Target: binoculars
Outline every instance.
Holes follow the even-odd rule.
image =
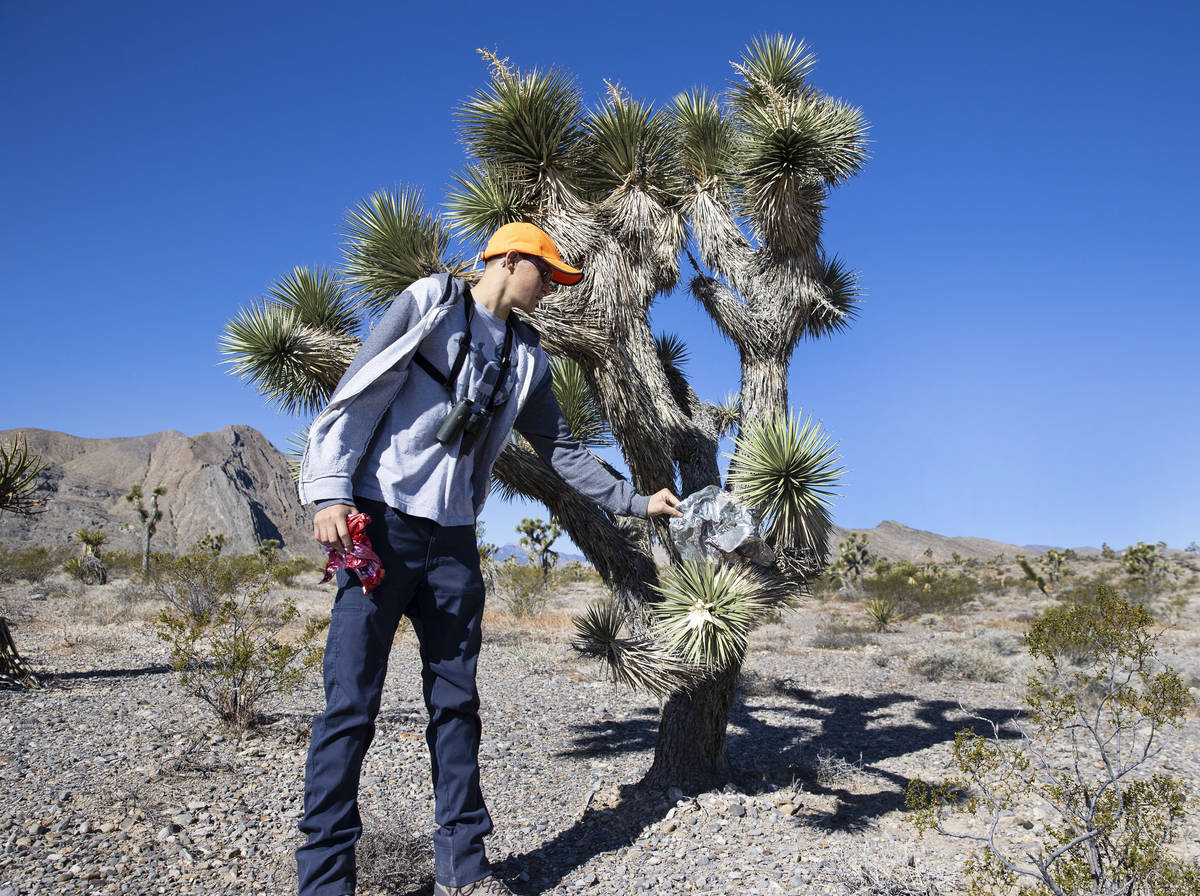
[[[435,438],[441,445],[448,445],[461,435],[462,439],[459,448],[459,456],[465,456],[470,454],[485,428],[489,414],[484,411],[472,411],[473,403],[470,399],[462,398],[455,403],[436,431]]]

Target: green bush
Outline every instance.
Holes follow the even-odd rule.
[[[579,582],[598,585],[602,584],[602,580],[594,567],[577,560],[573,560],[556,568],[551,575],[556,583],[572,583]]]
[[[263,702],[276,694],[290,693],[310,670],[320,665],[323,650],[318,639],[328,621],[314,619],[293,641],[281,638],[284,629],[298,620],[298,611],[293,600],[274,601],[269,592],[276,579],[270,564],[257,556],[223,558],[209,551],[195,551],[159,570],[155,589],[169,604],[155,620],[156,634],[170,646],[171,662],[185,688],[208,704],[225,724],[239,732],[261,721]]]
[[[311,577],[314,583],[318,581],[324,569],[324,563],[307,557],[295,557],[285,560],[276,560],[272,567],[276,580],[283,584],[290,586],[294,585],[297,579],[307,576]]]
[[[830,622],[819,626],[810,641],[811,646],[820,649],[857,649],[877,642],[861,627],[837,622]]]
[[[998,682],[1005,680],[1009,673],[1008,667],[993,654],[983,650],[953,645],[940,645],[914,653],[909,659],[909,668],[916,674],[929,681],[960,680]]]
[[[65,546],[53,548],[37,545],[32,547],[20,549],[10,549],[0,546],[0,581],[8,583],[26,582],[30,584],[38,584],[50,575],[61,570],[64,564],[71,556],[72,552]]]
[[[932,564],[918,565],[906,562],[876,566],[875,575],[863,580],[863,586],[869,599],[889,601],[895,604],[904,616],[911,617],[927,613],[961,612],[966,604],[981,594],[980,584],[976,579],[964,572],[949,571]]]
[[[534,615],[544,607],[551,594],[551,579],[540,567],[530,564],[517,563],[511,560],[494,566],[491,586],[509,613],[519,618],[523,618]]]
[[[1192,802],[1188,782],[1152,770],[1152,765],[1171,729],[1183,724],[1194,703],[1179,675],[1158,660],[1153,619],[1146,609],[1101,586],[1090,600],[1054,607],[1035,620],[1025,641],[1035,666],[1025,693],[1025,715],[1009,723],[993,723],[987,737],[968,727],[956,736],[953,754],[959,777],[933,785],[915,778],[906,789],[906,803],[918,828],[970,841],[980,850],[965,866],[973,893],[1027,892],[1039,896],[1096,896],[1120,893],[1129,896],[1200,895],[1200,868],[1171,851]],[[953,814],[967,817],[949,827],[946,822]]]
[[[100,551],[100,557],[112,578],[128,578],[140,574],[141,566],[141,557],[136,551]]]

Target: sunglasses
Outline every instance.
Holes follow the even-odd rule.
[[[540,272],[542,283],[548,285],[552,282],[553,270],[540,259],[534,256],[523,254],[520,256],[529,261],[537,267]]]

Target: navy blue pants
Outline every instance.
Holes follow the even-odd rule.
[[[304,815],[299,826],[308,839],[297,851],[300,896],[341,896],[355,890],[354,847],[363,829],[356,801],[364,756],[373,738],[390,649],[401,615],[410,617],[420,644],[424,698],[429,715],[426,737],[431,759],[437,828],[434,838],[437,881],[448,886],[464,886],[490,874],[482,839],[493,829],[480,789],[478,759],[481,730],[476,675],[485,594],[473,526],[446,527],[366,499],[356,499],[357,508],[372,517],[367,533],[385,568],[385,580],[368,596],[352,575],[340,573],[324,659],[325,713],[315,719],[306,769]]]

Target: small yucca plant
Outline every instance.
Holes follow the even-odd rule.
[[[745,572],[732,567],[687,561],[679,567],[668,569],[662,576],[656,590],[662,598],[652,606],[652,635],[688,663],[712,669],[723,668],[743,656],[749,632],[774,605],[765,598],[761,586]]]
[[[892,600],[885,598],[876,598],[868,603],[866,610],[876,632],[887,632],[891,626],[901,618],[898,605]]]

